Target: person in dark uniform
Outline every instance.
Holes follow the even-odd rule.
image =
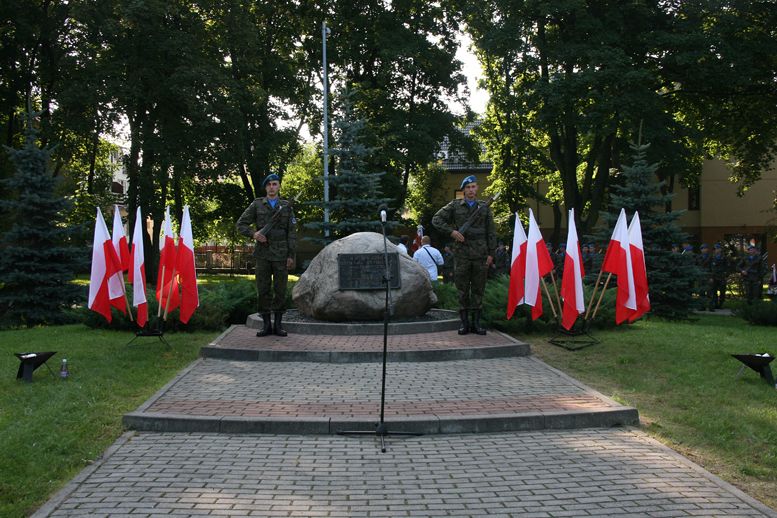
[[[488,270],[493,262],[493,258],[497,244],[496,231],[492,211],[486,202],[477,199],[478,186],[475,175],[470,175],[463,180],[460,187],[464,194],[464,199],[451,201],[437,212],[432,219],[433,225],[441,232],[452,237],[455,241],[454,246],[454,282],[458,291],[461,325],[458,334],[467,334],[470,330],[483,336],[487,331],[480,326],[480,319],[482,308],[482,301]],[[472,224],[462,232],[458,230],[470,220]],[[468,317],[471,311],[471,325]]]
[[[508,250],[503,242],[499,241],[495,253],[492,268],[492,272],[493,276],[496,276],[508,274],[510,270],[510,263],[511,257]]]
[[[554,265],[556,282],[560,282],[563,277],[564,268],[565,264],[566,252],[566,243],[560,243],[558,249],[552,257]]]
[[[725,301],[726,286],[729,273],[729,263],[727,258],[723,252],[723,249],[720,243],[715,243],[713,247],[713,254],[710,262],[711,278],[711,292],[710,297],[711,309],[720,309]]]
[[[258,312],[263,320],[263,328],[258,331],[256,335],[262,337],[273,333],[278,336],[288,336],[282,325],[282,318],[285,306],[288,272],[294,268],[296,243],[296,221],[290,202],[280,199],[280,177],[275,174],[270,174],[261,182],[266,192],[265,197],[255,199],[241,215],[236,224],[239,233],[256,241],[254,256],[256,263],[255,275],[258,300]],[[274,312],[274,326],[271,322],[271,312]]]
[[[753,301],[760,300],[762,295],[763,279],[763,266],[761,258],[757,248],[751,244],[748,248],[748,254],[740,262],[739,267],[744,283],[746,300],[748,304],[752,304]]]
[[[700,244],[700,253],[695,260],[700,273],[699,288],[699,296],[702,306],[702,310],[710,309],[710,311],[714,310],[714,307],[709,307],[708,303],[711,298],[712,285],[712,278],[711,263],[712,257],[709,252],[709,246],[705,243]]]

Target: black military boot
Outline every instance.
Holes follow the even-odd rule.
[[[287,332],[283,329],[282,324],[282,320],[283,312],[277,311],[279,312],[275,312],[274,329],[274,334],[278,336],[285,337],[287,336]]]
[[[469,323],[468,319],[467,310],[460,310],[459,312],[462,325],[459,329],[458,332],[459,335],[465,335],[469,333]]]
[[[261,316],[263,320],[263,328],[259,330],[256,334],[257,337],[263,337],[272,334],[270,313],[262,313]]]
[[[472,322],[470,328],[470,330],[476,334],[481,335],[486,335],[486,329],[481,327],[480,326],[480,320],[481,310],[474,310],[472,313]]]

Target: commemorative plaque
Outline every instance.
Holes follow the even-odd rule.
[[[338,254],[338,286],[340,290],[369,290],[386,289],[383,280],[385,273],[385,264],[384,253],[363,253],[347,254]],[[399,260],[398,253],[388,253],[390,280],[390,289],[401,289],[401,279],[399,271]]]

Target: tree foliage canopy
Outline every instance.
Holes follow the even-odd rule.
[[[496,177],[506,179],[512,189],[507,198],[517,206],[531,193],[532,182],[551,176],[558,177],[566,208],[575,208],[579,227],[584,233],[592,229],[605,205],[612,171],[617,171],[642,120],[646,138],[654,143],[650,158],[660,163],[656,173],[672,188],[675,178],[689,184],[694,182],[706,153],[715,153],[732,162],[734,174],[744,187],[753,182],[774,157],[777,144],[777,61],[777,41],[773,29],[777,20],[777,11],[768,2],[732,0],[665,2],[629,1],[601,2],[586,0],[489,0],[482,2],[459,1],[457,5],[484,68],[484,83],[492,98],[481,134],[494,161]]]
[[[55,193],[55,181],[49,169],[50,151],[39,147],[31,113],[27,124],[25,144],[22,149],[9,149],[10,162],[15,168],[14,174],[2,182],[14,196],[0,201],[0,211],[14,223],[0,240],[0,321],[6,325],[25,325],[29,327],[42,324],[60,323],[65,319],[64,312],[73,304],[79,301],[82,289],[70,282],[86,262],[86,250],[82,247],[76,247],[71,238],[76,228],[63,225],[66,201]]]

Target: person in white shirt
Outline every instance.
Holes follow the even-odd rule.
[[[442,266],[444,262],[442,255],[439,250],[431,246],[431,241],[429,236],[422,236],[422,246],[413,254],[413,260],[417,262],[426,269],[430,277],[431,283],[436,283],[438,279],[438,266]]]
[[[400,238],[400,242],[396,245],[398,250],[402,253],[409,256],[407,246],[408,240],[407,236],[401,236]]]

